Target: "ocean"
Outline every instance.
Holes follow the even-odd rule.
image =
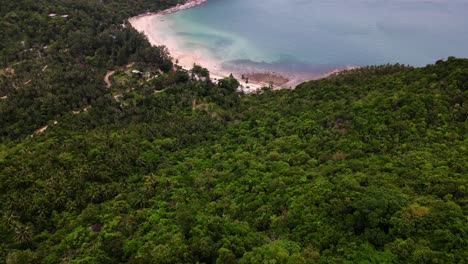
[[[416,66],[422,66],[450,56],[468,57],[468,0],[264,0],[260,1],[246,0],[208,0],[204,5],[163,16],[171,26],[166,28],[164,34],[177,38],[183,49],[188,52],[198,52],[217,60],[226,68],[258,69],[285,72],[310,72],[319,73],[345,66],[356,66],[398,63]]]

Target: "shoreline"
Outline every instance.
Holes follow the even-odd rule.
[[[242,73],[222,69],[222,65],[217,61],[205,55],[194,52],[190,53],[185,52],[180,46],[181,46],[176,39],[165,37],[160,33],[158,33],[158,28],[166,28],[170,26],[166,20],[160,18],[165,15],[188,9],[203,4],[209,0],[190,0],[183,4],[164,10],[157,12],[150,12],[129,18],[128,21],[132,27],[146,36],[151,45],[156,46],[165,46],[168,50],[174,62],[186,70],[191,70],[194,64],[201,66],[209,70],[211,79],[218,80],[228,77],[232,74],[241,82],[240,90],[246,92],[255,91],[268,86],[268,82],[255,82],[243,83],[241,79]],[[157,19],[161,19],[157,24],[152,22]]]
[[[200,5],[208,1],[209,0],[188,0],[183,4],[179,4],[173,7],[163,10],[156,12],[148,12],[132,17],[128,19],[130,21],[131,19],[144,17],[146,16],[150,16],[163,15],[168,14],[187,9]]]
[[[309,73],[301,74],[283,73],[259,68],[247,71],[243,70],[223,69],[222,63],[206,55],[196,51],[187,52],[182,48],[179,40],[171,36],[165,36],[163,32],[172,25],[161,17],[169,14],[195,7],[209,1],[207,0],[188,0],[186,3],[175,6],[168,9],[156,12],[149,12],[129,18],[128,21],[132,27],[146,36],[151,45],[156,46],[165,46],[168,50],[174,62],[186,70],[191,70],[194,64],[196,64],[208,69],[210,73],[210,77],[216,81],[227,77],[232,74],[241,84],[239,90],[247,93],[257,91],[264,87],[270,87],[274,89],[293,89],[298,85],[307,81],[321,79],[352,69],[358,68],[360,66],[344,66],[320,73]],[[250,76],[249,81],[244,80],[243,76]],[[154,23],[156,19],[160,20]]]

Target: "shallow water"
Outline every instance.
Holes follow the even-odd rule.
[[[196,50],[223,62],[226,67],[233,67],[237,66],[296,72],[301,71],[314,71],[319,72],[346,65],[369,65],[391,63],[398,63],[421,66],[449,56],[468,57],[468,0],[264,0],[260,1],[248,0],[210,0],[201,6],[164,16],[172,25],[165,33],[177,36],[187,51]]]

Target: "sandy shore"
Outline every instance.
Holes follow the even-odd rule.
[[[218,80],[230,76],[232,73],[241,83],[243,87],[239,87],[245,92],[249,92],[269,85],[267,81],[251,81],[247,84],[241,80],[242,73],[235,72],[224,69],[223,68],[220,62],[202,53],[195,50],[190,52],[184,51],[178,39],[162,33],[172,26],[168,21],[164,20],[163,16],[172,13],[194,7],[204,3],[208,0],[190,0],[184,4],[176,6],[169,9],[154,13],[148,13],[133,17],[127,20],[138,31],[144,33],[148,40],[152,45],[159,46],[163,45],[167,47],[173,59],[173,61],[185,69],[188,70],[192,69],[194,64],[202,66],[209,70],[211,78]]]
[[[227,77],[232,74],[241,84],[240,90],[244,92],[253,92],[264,87],[270,87],[272,83],[274,89],[289,88],[293,88],[304,81],[323,78],[350,69],[349,66],[331,70],[326,73],[317,74],[297,75],[273,72],[256,68],[254,71],[245,71],[233,69],[225,69],[220,61],[210,57],[210,56],[194,49],[188,51],[181,46],[180,39],[172,35],[164,33],[169,29],[174,27],[170,22],[164,19],[164,15],[191,8],[204,3],[209,0],[188,0],[185,4],[176,6],[159,12],[142,14],[128,19],[129,23],[138,31],[143,33],[151,44],[157,46],[166,46],[172,57],[174,62],[187,70],[192,69],[194,64],[202,66],[209,70],[211,78],[217,80]],[[241,76],[245,76],[249,78],[248,82]]]

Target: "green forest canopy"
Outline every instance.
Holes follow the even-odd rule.
[[[260,94],[240,94],[235,91],[237,80],[227,78],[216,85],[208,81],[199,81],[183,70],[173,70],[169,55],[163,47],[151,47],[141,34],[122,24],[126,18],[144,11],[164,9],[178,1],[1,1],[0,86],[0,106],[0,263],[466,263],[468,256],[467,194],[468,60],[451,58],[420,69],[399,65],[372,66],[300,85],[294,90],[264,91]],[[124,74],[129,63],[136,69],[155,74],[150,80]],[[107,88],[103,78],[108,70],[118,70],[111,88]],[[67,18],[50,18],[49,13],[68,14]],[[34,132],[46,125],[48,129],[41,133]]]

